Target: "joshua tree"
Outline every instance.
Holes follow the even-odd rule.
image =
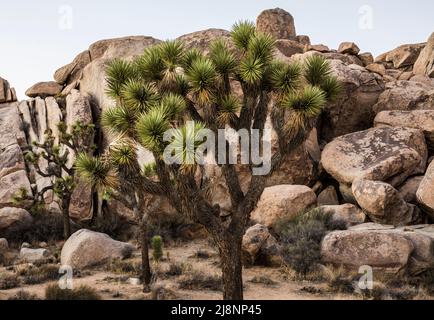
[[[84,124],[80,122],[76,122],[69,130],[64,122],[60,122],[57,127],[59,133],[58,140],[53,134],[52,130],[48,129],[45,133],[43,143],[33,142],[33,147],[26,152],[25,160],[32,164],[37,174],[42,177],[51,179],[51,184],[39,190],[35,191],[35,195],[30,199],[36,204],[43,203],[45,194],[51,190],[59,199],[58,203],[62,213],[64,222],[64,238],[69,239],[71,232],[69,210],[72,195],[77,184],[73,162],[70,158],[73,154],[83,153],[90,154],[94,149],[93,141],[94,131],[94,124]],[[22,194],[17,196],[23,200],[29,200],[27,194]],[[42,162],[45,162],[44,168],[40,168]]]
[[[221,259],[224,290],[224,298],[241,300],[243,296],[242,271],[242,239],[249,222],[251,213],[255,208],[264,190],[268,178],[285,160],[287,156],[305,141],[324,105],[338,93],[339,85],[326,60],[317,56],[310,57],[304,65],[295,63],[289,64],[274,59],[274,41],[271,36],[257,32],[253,23],[241,22],[235,25],[231,34],[231,42],[220,39],[211,44],[208,55],[195,49],[185,50],[182,43],[175,41],[168,41],[146,49],[143,55],[132,62],[114,60],[107,69],[108,94],[117,101],[116,107],[108,109],[103,115],[103,124],[123,138],[130,139],[151,151],[154,155],[157,179],[150,181],[146,179],[135,185],[136,194],[143,192],[145,185],[153,184],[146,192],[166,197],[169,202],[179,213],[204,226],[218,247]],[[206,142],[201,133],[206,128],[217,134],[219,129],[232,128],[236,130],[247,129],[251,141],[254,128],[263,134],[268,115],[278,136],[278,150],[272,157],[270,163],[271,170],[265,175],[252,175],[249,184],[243,188],[240,183],[238,164],[219,163],[230,196],[231,206],[230,212],[225,212],[210,200],[213,180],[205,176],[201,160],[196,154]],[[167,157],[173,155],[172,151],[166,152],[169,145],[177,150],[174,157],[183,161],[168,162]],[[251,161],[246,166],[252,173],[258,167]],[[177,129],[170,134],[171,138],[167,138],[168,129]],[[193,145],[184,142],[192,137],[194,141]]]

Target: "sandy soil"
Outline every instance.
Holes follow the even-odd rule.
[[[327,294],[323,284],[306,281],[293,281],[287,280],[282,270],[278,268],[253,267],[244,269],[245,298],[249,300],[317,300],[350,299],[354,299],[354,296]],[[120,279],[126,280],[124,275],[107,271],[103,268],[88,270],[81,278],[74,278],[73,286],[87,285],[94,288],[105,299],[150,299],[150,294],[143,294],[141,285],[131,284]],[[164,250],[165,254],[169,259],[160,263],[160,268],[164,269],[168,264],[173,262],[186,264],[196,271],[201,271],[207,274],[219,274],[218,259],[216,254],[206,241],[201,240],[173,246]],[[171,277],[167,279],[158,280],[157,284],[169,289],[174,292],[179,299],[188,300],[219,300],[222,296],[221,292],[206,290],[182,290],[178,288],[177,277]],[[22,289],[42,299],[44,298],[44,291],[48,283],[33,285],[23,285],[19,288],[8,290],[0,290],[0,300],[9,298]],[[262,276],[272,280],[275,284],[259,284],[250,282],[255,276]],[[199,250],[211,253],[210,257],[206,259],[201,259],[194,256]],[[321,290],[321,293],[309,293],[302,289],[307,287]],[[139,260],[137,254],[132,260]],[[5,272],[4,267],[0,272]]]

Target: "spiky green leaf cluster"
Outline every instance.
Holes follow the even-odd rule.
[[[101,119],[101,123],[104,127],[108,128],[111,132],[121,134],[127,134],[130,136],[135,136],[134,125],[138,118],[140,114],[134,110],[122,105],[118,105],[107,110],[103,113]]]
[[[223,75],[228,75],[234,71],[237,65],[236,59],[234,54],[230,50],[226,41],[222,39],[218,39],[211,44],[210,51],[210,58],[214,65],[217,72]]]
[[[240,21],[235,24],[232,29],[231,36],[232,39],[235,45],[241,50],[247,50],[251,39],[255,34],[256,30],[255,24],[253,22],[247,21]]]
[[[101,158],[93,157],[83,153],[77,155],[75,165],[76,169],[80,176],[93,186],[101,190],[109,188],[115,188],[117,184],[116,178],[114,176],[111,171],[112,170],[110,164],[105,161]]]
[[[106,72],[107,88],[107,93],[111,98],[117,99],[121,97],[122,90],[123,86],[127,81],[135,76],[135,71],[133,66],[130,62],[120,59],[114,59],[109,65]]]
[[[141,113],[147,110],[152,106],[156,104],[159,100],[159,96],[156,89],[154,85],[135,79],[130,79],[123,85],[121,93],[124,99],[126,106],[133,110],[132,111]]]
[[[219,103],[219,111],[218,115],[217,120],[221,126],[223,126],[227,124],[230,124],[236,119],[237,115],[241,108],[241,103],[238,97],[232,94],[233,95],[229,95],[222,97]]]
[[[138,120],[136,127],[137,133],[140,141],[143,146],[156,153],[161,154],[164,148],[164,142],[163,140],[165,132],[170,129],[170,124],[168,120],[166,110],[161,107],[155,107],[147,113],[142,115]]]
[[[119,136],[109,145],[107,157],[115,167],[119,167],[134,168],[137,162],[137,148],[133,140],[122,136]]]
[[[319,55],[313,55],[308,58],[305,65],[304,76],[307,81],[310,85],[320,87],[326,94],[327,100],[333,100],[338,96],[341,91],[341,86],[339,82],[332,72],[331,66],[328,60],[323,57]]]
[[[301,83],[302,69],[301,65],[297,63],[290,64],[284,63],[280,61],[277,61],[272,64],[269,71],[270,73],[270,82],[272,87],[275,92],[282,94],[288,93],[294,91],[298,89]]]
[[[189,80],[192,89],[191,90],[192,94],[196,96],[197,102],[201,105],[211,102],[214,96],[214,92],[215,84],[217,80],[217,72],[215,67],[209,59],[205,58],[201,58],[193,61],[190,68],[186,72],[187,79]]]
[[[183,96],[182,96],[178,94],[170,93],[162,97],[160,104],[160,107],[163,111],[166,117],[166,119],[170,120],[175,119],[179,116],[185,111],[186,107],[186,102]]]

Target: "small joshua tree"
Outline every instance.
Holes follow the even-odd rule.
[[[160,260],[163,256],[163,241],[161,236],[154,236],[152,239],[153,257],[156,262],[159,262]]]
[[[157,197],[153,199],[151,204],[147,205],[146,194],[158,195],[164,192],[160,185],[152,180],[155,173],[153,165],[148,165],[141,168],[138,161],[137,154],[137,148],[133,141],[126,137],[120,136],[113,141],[109,146],[103,156],[99,157],[93,157],[85,153],[79,154],[76,163],[76,167],[80,175],[88,181],[95,188],[106,195],[109,201],[115,199],[133,211],[134,215],[135,224],[139,226],[139,235],[141,247],[142,263],[142,272],[143,290],[146,292],[150,291],[150,287],[152,276],[149,259],[148,244],[149,240],[147,235],[149,215],[153,214],[155,210],[159,207],[160,201]]]
[[[35,190],[35,194],[32,199],[34,205],[39,205],[44,202],[45,194],[50,191],[54,192],[58,199],[64,222],[64,238],[68,239],[71,233],[69,209],[72,195],[77,183],[74,165],[70,158],[74,155],[80,153],[84,153],[89,154],[94,151],[93,137],[94,137],[94,124],[84,124],[78,121],[69,130],[64,122],[60,122],[57,127],[59,132],[58,141],[49,128],[45,133],[43,143],[33,142],[33,148],[26,152],[25,159],[27,162],[32,164],[37,174],[42,177],[51,179],[51,184],[39,190]],[[27,194],[17,195],[24,200],[29,200]],[[45,162],[44,168],[41,168],[41,162]]]
[[[147,49],[143,55],[132,62],[115,59],[107,69],[108,94],[117,102],[116,107],[106,110],[102,115],[103,124],[122,139],[127,139],[141,145],[152,152],[155,158],[156,180],[140,179],[139,183],[130,185],[138,195],[145,190],[149,193],[165,197],[177,211],[205,227],[218,247],[221,259],[224,290],[224,299],[242,300],[243,296],[242,269],[242,239],[249,222],[251,213],[255,208],[264,190],[267,180],[281,165],[288,155],[304,143],[324,105],[338,94],[339,85],[326,60],[318,56],[311,56],[304,65],[295,63],[290,64],[274,59],[275,43],[271,36],[257,32],[253,23],[241,22],[234,26],[231,35],[231,42],[220,39],[212,43],[206,55],[195,49],[185,50],[182,43],[175,41],[167,41]],[[252,173],[250,181],[246,188],[242,188],[237,164],[219,163],[230,196],[231,208],[228,213],[210,200],[213,180],[205,175],[200,157],[195,156],[206,142],[201,133],[205,128],[218,135],[219,130],[230,128],[247,131],[251,142],[254,131],[263,135],[267,116],[271,116],[272,123],[278,137],[278,151],[271,156],[269,172],[260,176],[252,174],[258,166],[252,161],[244,165]],[[173,149],[167,153],[167,146],[175,147],[174,157],[182,161],[167,161],[173,154]],[[195,140],[193,145],[184,142],[190,139]],[[88,175],[98,178],[91,169]],[[236,91],[237,86],[242,92]]]

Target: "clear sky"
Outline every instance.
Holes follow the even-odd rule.
[[[131,35],[149,35],[163,40],[211,27],[229,29],[235,21],[242,19],[254,20],[263,9],[280,7],[290,12],[294,17],[298,34],[306,34],[310,36],[313,43],[324,43],[335,49],[341,41],[355,41],[363,51],[369,51],[376,55],[391,49],[401,44],[424,42],[434,30],[434,0],[424,0],[401,1],[393,0],[231,0],[215,0],[211,1],[199,0],[124,0],[120,1],[102,0],[44,0],[40,1],[28,0],[10,0],[1,2],[0,9],[0,76],[7,79],[17,90],[19,98],[24,99],[24,91],[35,82],[51,80],[56,69],[70,62],[80,52],[88,48],[91,43],[100,39]]]

